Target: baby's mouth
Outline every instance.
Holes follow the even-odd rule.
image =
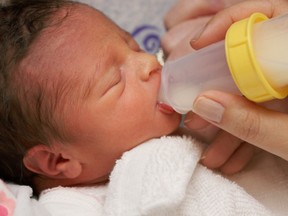
[[[171,114],[175,113],[174,109],[170,106],[169,105],[164,103],[164,102],[159,101],[157,104],[160,111],[166,114]],[[157,60],[161,66],[163,66],[165,62],[166,58],[166,57],[162,48],[160,48],[156,54],[155,53]]]
[[[170,106],[162,102],[158,102],[158,104],[157,104],[160,111],[166,114],[171,114],[175,113],[175,110]]]

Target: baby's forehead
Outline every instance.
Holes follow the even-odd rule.
[[[94,22],[95,26],[106,25],[113,26],[120,29],[117,25],[104,14],[100,11],[88,5],[79,3],[74,5],[69,8],[64,9],[64,11],[60,11],[64,14],[66,13],[66,14],[65,18],[67,22],[65,23],[68,25],[81,25],[85,24],[83,22],[85,21],[89,23],[90,21]]]
[[[84,39],[86,37],[84,36],[92,31],[100,32],[98,33],[99,38],[105,29],[108,31],[107,34],[115,33],[116,34],[124,34],[124,31],[112,21],[108,17],[98,10],[87,5],[78,3],[69,7],[60,9],[52,18],[52,25],[48,26],[42,33],[42,37],[47,37],[42,41],[50,43],[51,39],[56,38],[60,44],[62,38],[68,39],[72,39],[71,35],[76,37],[82,35]],[[105,26],[105,28],[102,27]]]
[[[63,8],[56,12],[52,18],[51,24],[41,32],[37,39],[32,44],[28,54],[22,63],[20,67],[37,79],[45,79],[51,81],[55,80],[62,81],[68,81],[66,77],[78,79],[82,79],[84,75],[79,72],[84,70],[82,66],[85,65],[93,66],[94,63],[103,56],[103,51],[101,39],[106,39],[108,34],[112,34],[123,31],[99,11],[86,5],[76,4],[75,5]],[[88,62],[93,56],[93,62]],[[91,41],[93,42],[91,47]]]
[[[102,26],[106,26],[105,30],[106,29],[111,32],[116,31],[120,32],[124,30],[122,30],[112,22],[112,21],[99,11],[87,5],[83,4],[77,4],[64,8],[59,9],[52,17],[50,22],[48,26],[41,32],[35,42],[31,47],[35,53],[38,46],[42,52],[45,47],[50,47],[54,45],[64,48],[63,46],[85,40],[86,36],[93,31],[97,33],[99,32],[98,36],[100,37],[103,30]]]
[[[103,59],[103,54],[107,53],[107,46],[112,46],[110,41],[119,36],[123,37],[124,32],[104,15],[100,12],[86,5],[78,4],[60,10],[52,17],[53,21],[51,25],[44,29],[32,44],[27,57],[23,62],[22,66],[27,66],[28,65],[35,66],[36,70],[32,70],[36,77],[43,76],[54,78],[54,75],[69,76],[74,73],[78,76],[82,75],[79,71],[83,70],[83,65],[90,65],[100,61],[96,59]]]

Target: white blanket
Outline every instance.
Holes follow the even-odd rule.
[[[112,215],[123,215],[127,216],[148,215],[158,216],[165,215],[201,215],[222,215],[277,215],[287,215],[288,205],[287,162],[266,153],[258,154],[255,159],[245,171],[231,177],[237,184],[230,181],[198,164],[202,145],[189,138],[171,137],[163,137],[159,139],[151,140],[124,154],[115,167],[112,173],[109,185],[105,187],[69,188],[59,188],[45,191],[39,202],[33,198],[31,187],[6,184],[0,180],[0,215],[10,215],[13,210],[15,216],[70,215],[68,216],[78,215],[81,211],[83,216]],[[62,211],[67,214],[55,214]]]
[[[111,181],[109,185],[104,209],[105,215],[123,215],[127,216],[148,215],[159,216],[163,215],[167,216],[192,215],[217,215],[221,216],[230,215],[271,215],[265,207],[236,184],[218,175],[198,164],[201,153],[201,149],[200,144],[186,137],[164,137],[149,141],[128,152],[118,161],[116,166],[111,175]]]
[[[50,213],[46,210],[44,206],[41,205],[36,198],[32,196],[32,191],[31,187],[4,183],[0,178],[0,216],[50,216]]]

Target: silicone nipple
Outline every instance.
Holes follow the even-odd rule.
[[[166,58],[166,57],[162,48],[159,48],[158,52],[155,54],[157,60],[161,66],[163,66],[165,62]]]

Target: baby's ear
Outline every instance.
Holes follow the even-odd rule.
[[[82,171],[82,167],[80,162],[64,152],[60,152],[54,149],[44,145],[37,145],[28,150],[28,151],[24,157],[23,162],[26,168],[31,171],[38,174],[57,179],[75,178],[80,175]]]

